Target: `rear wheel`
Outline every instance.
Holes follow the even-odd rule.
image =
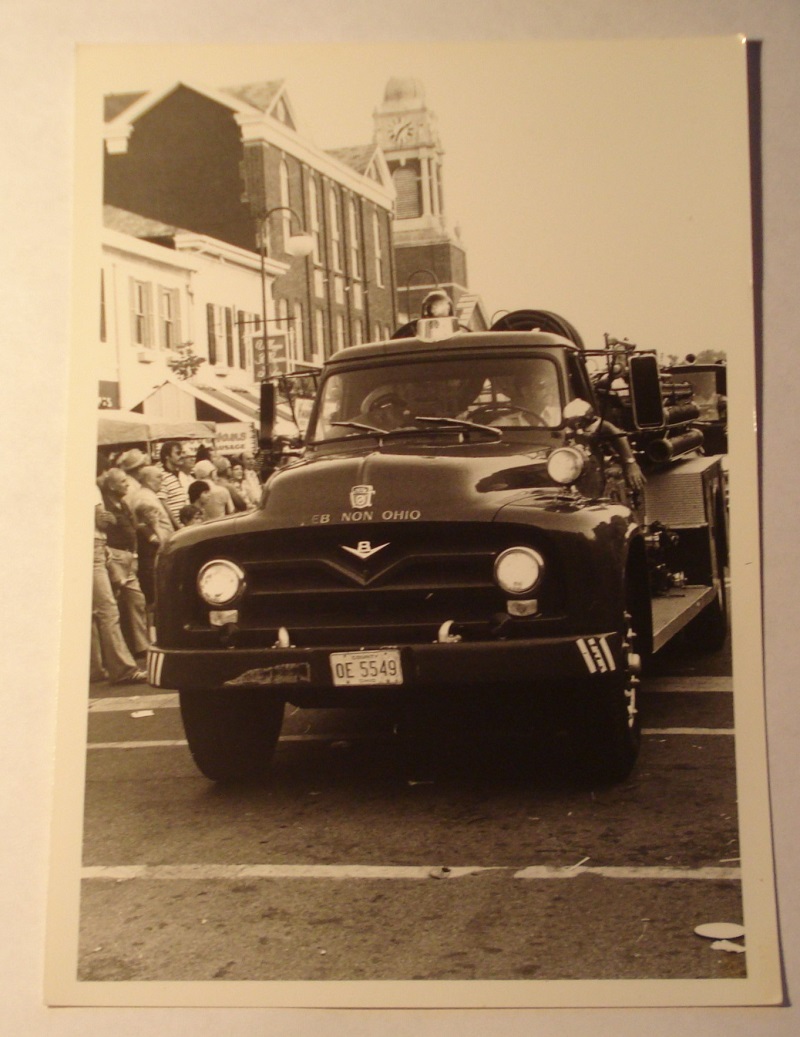
[[[231,692],[214,689],[193,689],[179,692],[181,714],[190,751],[199,770],[209,779],[221,782],[246,782],[263,781],[267,777],[282,725],[284,701],[265,698],[263,692],[247,689]]]
[[[712,562],[714,570],[715,597],[685,629],[685,639],[689,645],[702,651],[717,651],[723,647],[728,634],[728,611],[727,592],[725,580],[725,566],[727,562],[727,544],[725,507],[722,494],[718,493],[716,499],[716,512],[714,529]]]
[[[720,577],[715,598],[686,628],[685,635],[686,642],[693,648],[703,651],[716,651],[722,648],[727,637],[728,627],[727,597],[724,578]]]

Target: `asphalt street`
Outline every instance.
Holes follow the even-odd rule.
[[[394,734],[393,719],[378,711],[288,710],[270,784],[261,788],[216,787],[196,771],[183,738],[176,694],[162,690],[94,685],[90,689],[79,978],[86,980],[552,979],[733,978],[746,974],[746,953],[721,950],[693,932],[703,922],[742,922],[730,652],[697,655],[676,642],[661,653],[640,697],[644,734],[640,762],[626,783],[600,788],[551,767],[547,755],[488,737],[450,747],[435,759],[418,760]]]

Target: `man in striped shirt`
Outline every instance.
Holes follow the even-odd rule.
[[[160,453],[161,467],[164,473],[158,496],[163,500],[175,528],[181,528],[180,511],[188,502],[187,492],[179,476],[183,447],[182,443],[174,441],[168,441],[162,445]]]

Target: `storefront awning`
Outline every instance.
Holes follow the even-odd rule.
[[[213,385],[185,380],[169,379],[145,397],[139,406],[146,416],[176,414],[191,414],[201,421],[209,420],[223,425],[227,422],[248,422],[257,428],[260,424],[260,399],[255,392],[226,385]],[[298,432],[288,404],[280,403],[277,409],[275,434],[293,436]]]
[[[98,411],[98,434],[97,441],[99,446],[123,445],[135,443],[161,441],[169,439],[209,439],[215,437],[216,425],[211,421],[172,421],[160,418],[153,418],[134,412],[112,409]]]

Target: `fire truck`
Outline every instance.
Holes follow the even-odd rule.
[[[535,718],[539,705],[567,736],[571,758],[596,782],[624,781],[634,767],[640,743],[640,679],[649,659],[677,635],[710,651],[722,647],[727,633],[727,522],[720,456],[705,454],[689,385],[663,371],[655,354],[608,336],[602,349],[587,349],[570,322],[545,310],[514,310],[480,333],[459,327],[448,300],[433,293],[419,319],[399,329],[391,339],[342,349],[325,362],[299,454],[269,477],[257,511],[188,527],[162,547],[157,563],[156,640],[147,660],[151,685],[177,690],[189,749],[200,772],[214,781],[263,781],[268,775],[287,703],[299,708],[378,707],[404,712],[432,704],[460,719],[477,703]],[[275,386],[264,384],[265,442],[275,413]]]

